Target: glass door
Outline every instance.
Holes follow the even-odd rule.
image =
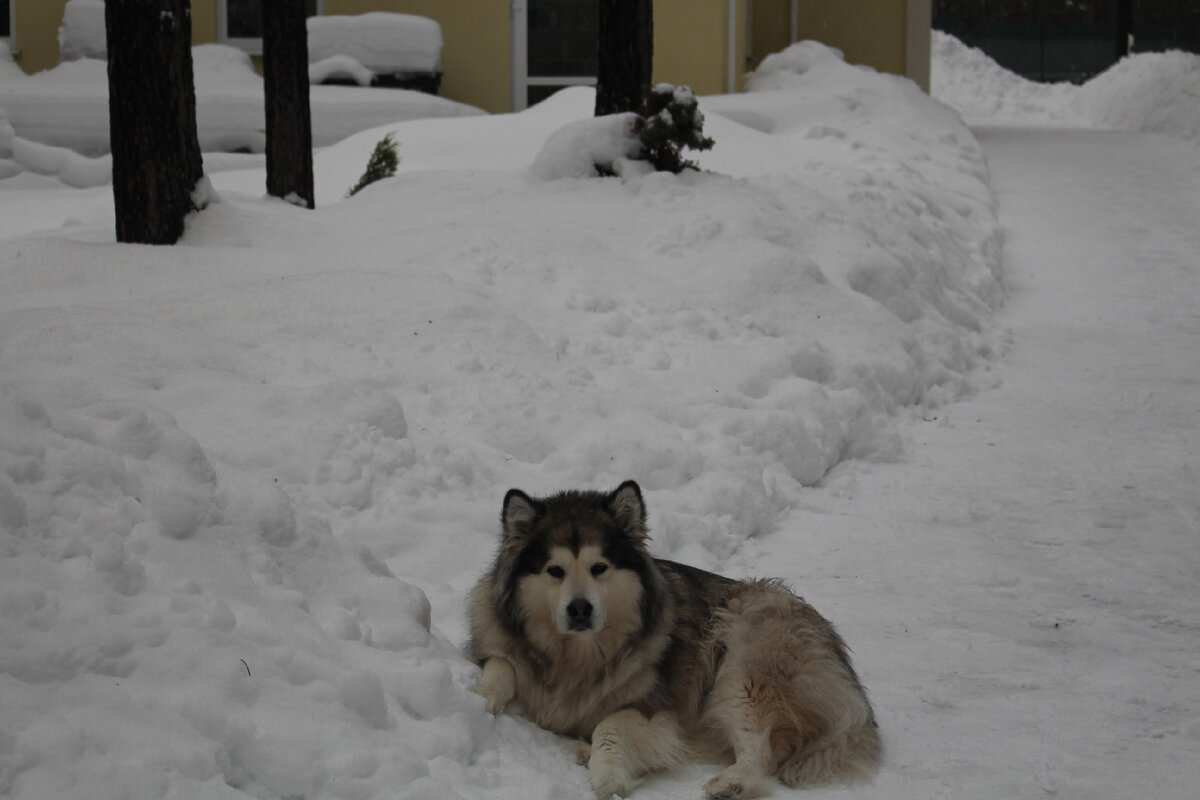
[[[513,108],[518,110],[534,105],[565,86],[595,85],[598,17],[597,0],[513,0]]]

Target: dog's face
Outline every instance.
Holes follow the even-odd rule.
[[[515,489],[505,497],[502,519],[504,529],[501,561],[507,574],[499,576],[501,613],[531,637],[628,637],[642,628],[644,588],[642,578],[647,567],[645,511],[637,484],[628,481],[611,494],[596,492],[566,492],[538,501]]]

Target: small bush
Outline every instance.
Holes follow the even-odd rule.
[[[645,111],[639,124],[638,132],[644,147],[643,157],[653,165],[655,170],[679,173],[686,169],[698,169],[698,165],[682,157],[681,149],[708,150],[714,145],[714,140],[703,135],[704,116],[690,87],[684,86],[677,87],[666,83],[654,87],[647,98]]]
[[[351,197],[370,184],[382,179],[394,176],[400,160],[398,153],[398,146],[393,137],[393,133],[389,132],[384,138],[377,143],[368,161],[365,171],[356,184],[347,192],[346,197]]]

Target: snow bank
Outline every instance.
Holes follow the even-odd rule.
[[[62,25],[58,29],[59,55],[59,63],[83,58],[96,59],[106,59],[107,47],[104,0],[67,0],[63,10]]]
[[[530,168],[530,174],[543,180],[596,177],[598,167],[609,172],[625,171],[618,166],[639,155],[642,149],[641,141],[632,130],[638,118],[636,114],[628,113],[576,121],[554,132],[546,141]]]
[[[320,16],[307,18],[309,59],[313,63],[337,56],[349,57],[377,73],[441,72],[442,29],[436,21],[416,15],[384,12],[368,12],[351,16]]]
[[[1200,55],[1178,51],[1130,55],[1081,86],[1068,83],[1044,84],[1030,81],[1001,67],[980,50],[966,46],[953,36],[934,30],[931,87],[932,95],[956,109],[971,123],[1044,124],[1160,132],[1200,142]]]
[[[1200,54],[1174,51],[1165,53],[1140,54],[1125,58],[1078,89],[1074,106],[1097,127],[1158,132],[1186,138],[1200,143]]]
[[[638,479],[648,495],[656,554],[741,575],[750,543],[778,528],[846,459],[889,460],[902,452],[898,420],[974,391],[998,354],[999,234],[983,153],[958,117],[907,82],[848,66],[832,52],[808,45],[809,67],[779,75],[778,89],[700,100],[716,149],[695,156],[708,171],[595,178],[576,168],[624,141],[618,119],[592,121],[593,92],[575,88],[521,114],[394,123],[361,132],[317,155],[318,210],[262,199],[262,168],[211,176],[223,199],[190,219],[183,243],[166,249],[113,244],[108,192],[0,191],[0,484],[0,790],[16,798],[173,797],[590,797],[585,774],[553,738],[514,715],[491,719],[471,689],[478,673],[459,654],[466,592],[493,552],[499,500],[511,485],[538,492]],[[342,202],[376,141],[393,130],[405,153],[398,174]],[[197,72],[229,71],[227,84],[250,83],[243,65],[213,51]]]
[[[74,188],[86,188],[106,185],[111,182],[112,170],[111,155],[89,158],[66,148],[40,144],[15,136],[10,136],[7,143],[15,169],[13,174],[21,170],[39,175],[55,177],[65,185]],[[5,135],[0,131],[0,155],[5,151]]]
[[[92,159],[108,153],[108,94],[106,62],[86,57],[60,64],[53,69],[27,76],[9,60],[12,71],[3,70],[4,58],[0,56],[0,102],[16,135],[33,143],[69,149]],[[239,49],[210,43],[193,48],[193,65],[197,102],[197,126],[201,148],[206,152],[263,152],[265,146],[262,78],[254,71],[250,57]],[[420,92],[405,90],[370,90],[358,87],[314,86],[309,90],[315,147],[335,143],[363,129],[401,120],[484,114],[479,109]]]

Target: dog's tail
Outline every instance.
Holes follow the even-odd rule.
[[[844,735],[824,737],[796,753],[779,765],[777,777],[782,783],[790,787],[809,787],[836,783],[861,781],[872,777],[878,769],[883,753],[882,741],[877,727],[872,724],[854,730]]]

